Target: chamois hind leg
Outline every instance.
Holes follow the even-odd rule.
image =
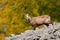
[[[31,26],[33,27],[33,30],[36,30],[36,25]]]
[[[53,27],[53,29],[55,29],[52,21],[51,22],[51,23]]]
[[[52,26],[53,24],[53,22],[51,21]]]
[[[48,27],[50,25],[48,24],[44,24]]]

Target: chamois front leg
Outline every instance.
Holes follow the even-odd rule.
[[[32,25],[34,31],[35,29],[36,31],[36,25]]]

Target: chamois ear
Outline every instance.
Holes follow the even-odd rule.
[[[26,16],[27,13],[25,11],[23,15]]]
[[[28,13],[26,12],[22,15],[26,16]]]
[[[24,12],[24,16],[29,13],[28,12],[26,9]]]
[[[28,17],[29,15],[28,10],[27,12],[27,8],[24,13],[24,16]]]

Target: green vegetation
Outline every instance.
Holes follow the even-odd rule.
[[[26,19],[24,15],[25,11],[25,7],[27,9],[31,17],[37,16],[41,15],[46,14],[51,16],[53,21],[60,22],[60,0],[0,0],[0,40],[2,40],[5,36],[6,34],[8,36],[13,33],[16,34],[18,34],[25,31],[25,30],[32,29],[32,28],[29,24],[29,23]],[[6,31],[6,33],[3,32]],[[2,33],[2,34],[1,35],[1,33]]]

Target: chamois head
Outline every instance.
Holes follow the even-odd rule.
[[[31,18],[27,12],[25,15],[25,16],[28,21],[32,20],[31,19]]]

